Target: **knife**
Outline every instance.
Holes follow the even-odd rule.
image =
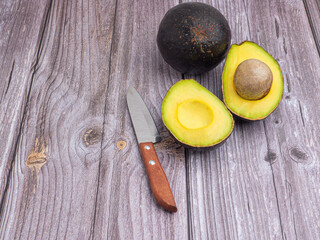
[[[139,94],[136,89],[130,86],[127,93],[127,103],[131,119],[133,124],[141,155],[144,162],[145,168],[148,176],[151,189],[155,198],[161,207],[170,212],[176,212],[177,210],[176,204],[167,178],[165,173],[160,163],[155,150],[153,143],[161,142],[161,138],[157,130],[156,126],[152,117],[144,102]]]

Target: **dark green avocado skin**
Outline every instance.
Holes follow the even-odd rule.
[[[198,74],[206,72],[212,69],[220,63],[225,57],[230,46],[231,36],[230,28],[226,19],[216,8],[206,4],[193,2],[180,4],[170,9],[165,15],[160,24],[157,36],[157,44],[161,54],[165,61],[172,67],[181,73],[194,74]]]

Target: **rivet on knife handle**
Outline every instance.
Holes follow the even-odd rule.
[[[150,185],[154,196],[158,203],[165,209],[170,212],[176,212],[177,210],[176,204],[168,181],[165,173],[160,163],[155,150],[154,146],[152,142],[148,142],[146,143],[140,143],[139,146],[140,150],[145,166],[147,174],[149,178]]]

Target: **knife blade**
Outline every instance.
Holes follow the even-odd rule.
[[[127,103],[131,119],[139,146],[140,151],[145,167],[148,176],[151,189],[155,198],[159,205],[169,212],[176,212],[177,210],[176,204],[167,178],[165,173],[160,163],[155,150],[153,143],[159,142],[161,139],[153,119],[147,107],[139,94],[136,89],[130,86],[127,93]]]

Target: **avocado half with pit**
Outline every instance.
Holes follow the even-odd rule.
[[[222,101],[208,90],[193,79],[179,81],[170,88],[163,100],[162,107],[162,118],[165,125],[171,133],[179,142],[188,147],[210,147],[222,142],[228,138],[232,131],[234,126],[234,121],[232,115],[225,106]]]
[[[212,69],[220,63],[225,57],[230,46],[231,38],[231,31],[228,23],[224,16],[215,8],[207,4],[196,2],[189,2],[179,4],[168,11],[163,18],[159,26],[157,37],[157,44],[162,56],[167,63],[176,70],[182,73],[194,74],[198,74],[206,72]]]
[[[265,118],[273,112],[280,103],[283,93],[283,78],[280,67],[275,59],[261,47],[255,43],[246,41],[238,45],[232,45],[226,59],[222,76],[222,85],[224,101],[229,110],[234,114],[243,119],[252,120],[260,120]]]

